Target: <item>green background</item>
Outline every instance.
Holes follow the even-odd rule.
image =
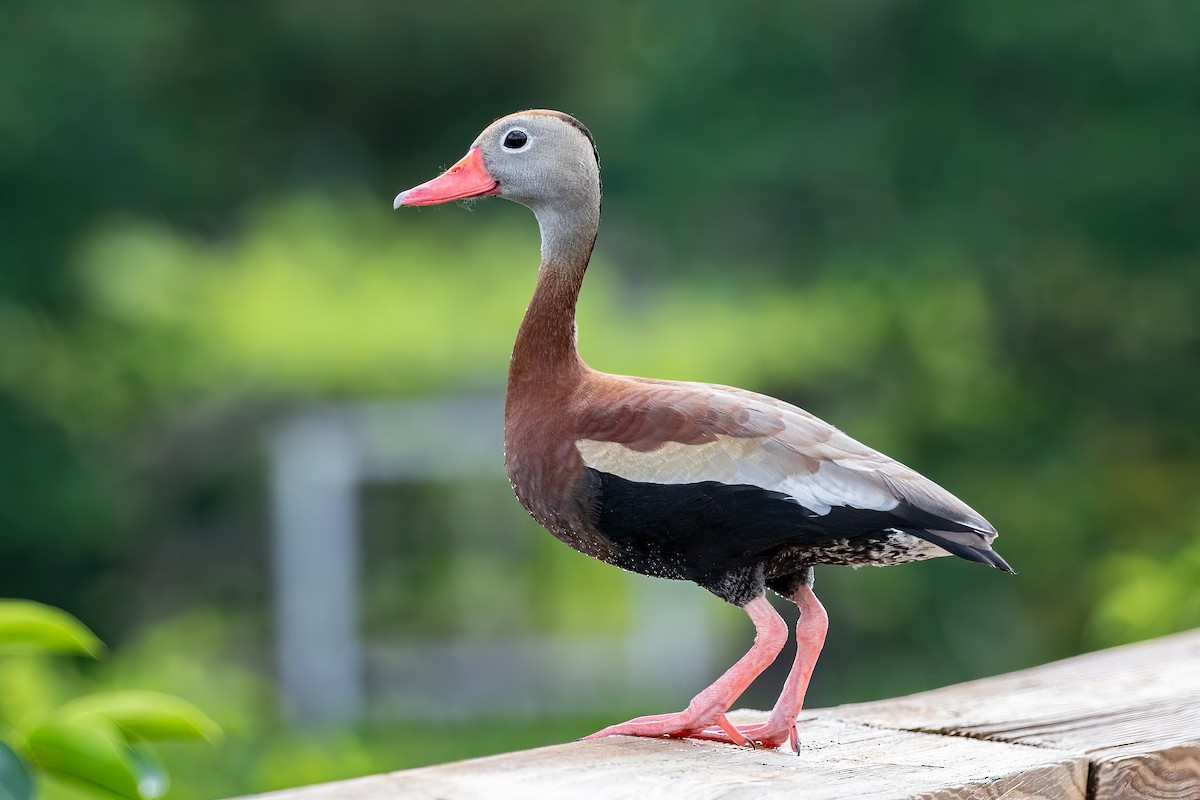
[[[949,559],[892,570],[823,570],[817,585],[833,620],[810,700],[823,704],[875,698],[1003,671],[1200,624],[1200,323],[1200,6],[1190,2],[975,3],[845,0],[809,3],[289,2],[70,1],[0,5],[0,595],[52,602],[79,616],[115,648],[107,664],[61,668],[28,659],[0,662],[0,715],[13,718],[92,686],[148,687],[182,694],[209,712],[230,734],[222,748],[167,751],[178,799],[274,788],[574,738],[620,715],[448,721],[380,718],[332,730],[298,731],[278,711],[270,681],[270,621],[263,436],[281,413],[323,401],[497,394],[536,268],[536,227],[526,210],[504,203],[391,213],[390,198],[456,160],[490,120],[523,107],[558,107],[587,123],[599,144],[606,192],[601,236],[580,306],[581,353],[604,371],[736,384],[791,400],[943,483],[994,522],[1016,578]],[[507,498],[445,515],[447,486],[431,485],[369,497],[363,628],[369,636],[474,635],[445,614],[444,543],[452,527],[484,532]],[[502,574],[490,594],[510,631],[624,630],[633,614],[623,577],[543,537],[526,563],[535,596],[506,601]],[[743,617],[695,588],[729,638],[730,660],[749,637]],[[680,687],[679,698],[613,698],[626,711],[666,711],[700,687]],[[769,705],[774,683],[746,699]]]

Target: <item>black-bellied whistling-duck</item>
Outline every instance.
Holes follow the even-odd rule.
[[[933,482],[799,408],[770,397],[731,387],[610,375],[588,368],[576,351],[575,305],[597,234],[602,200],[598,158],[590,132],[569,114],[536,109],[504,117],[483,130],[464,157],[442,175],[396,196],[394,206],[424,206],[472,197],[500,196],[532,208],[541,229],[541,262],[535,291],[519,330],[510,363],[505,422],[505,460],[510,481],[520,502],[539,523],[572,548],[625,569],[648,575],[692,581],[747,612],[757,629],[752,649],[680,712],[643,717],[607,728],[587,738],[616,734],[702,738],[778,747],[786,740],[798,752],[795,722],[827,629],[827,614],[811,590],[815,564],[891,565],[951,554],[1012,572],[990,545],[997,533],[983,517]],[[741,727],[731,724],[725,714],[743,691],[780,653],[788,628],[764,595],[768,587],[799,607],[797,656],[767,723]]]

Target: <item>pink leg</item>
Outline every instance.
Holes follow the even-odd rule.
[[[611,726],[584,738],[593,739],[619,734],[636,736],[681,738],[703,733],[710,726],[725,733],[707,737],[746,745],[747,740],[726,718],[725,713],[750,684],[777,656],[787,637],[787,627],[765,596],[759,596],[743,607],[757,628],[754,644],[746,654],[716,681],[697,695],[683,712],[642,717]]]
[[[739,727],[738,732],[745,738],[772,748],[780,746],[786,739],[795,753],[800,754],[795,721],[801,710],[811,676],[825,640],[828,626],[827,613],[809,585],[802,585],[792,598],[800,610],[800,617],[797,623],[797,654],[780,696],[775,705],[767,722],[761,725]],[[705,738],[721,738],[721,733],[714,729],[705,732]]]

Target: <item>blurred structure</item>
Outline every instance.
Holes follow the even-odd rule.
[[[500,463],[503,404],[501,400],[451,399],[394,403],[339,404],[305,409],[281,421],[270,440],[276,660],[285,707],[298,721],[325,722],[356,719],[372,708],[409,716],[436,717],[528,712],[541,708],[580,712],[604,708],[634,685],[648,694],[701,682],[713,671],[714,632],[703,605],[690,600],[669,582],[630,575],[629,586],[638,613],[624,635],[540,635],[534,631],[514,638],[456,637],[365,642],[360,632],[360,596],[362,591],[360,491],[365,484],[483,478],[504,481]],[[536,578],[524,569],[488,591],[504,593]],[[418,537],[427,534],[400,521],[390,535]],[[462,612],[487,620],[488,607],[469,607]],[[524,525],[525,535],[544,535],[540,530]],[[524,514],[514,502],[507,504],[516,517]],[[451,586],[471,576],[451,576]]]

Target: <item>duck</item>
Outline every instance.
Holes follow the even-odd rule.
[[[828,629],[828,614],[812,590],[817,565],[888,566],[951,555],[1010,573],[1014,570],[991,546],[998,533],[984,517],[936,483],[797,406],[766,395],[724,385],[663,380],[604,373],[587,366],[577,349],[576,305],[598,233],[601,213],[600,163],[594,137],[575,116],[537,108],[501,117],[482,131],[459,161],[436,177],[395,196],[394,209],[497,196],[525,206],[535,215],[540,234],[540,258],[535,289],[518,330],[509,365],[504,424],[504,463],[516,499],[541,526],[575,550],[625,570],[653,577],[690,581],[747,613],[755,629],[754,643],[742,657],[680,711],[637,717],[583,737],[590,740],[614,735],[703,739],[753,747],[800,749],[796,722]],[[796,654],[780,694],[765,722],[735,726],[727,714],[750,683],[775,661],[789,637],[789,627],[767,598],[768,589],[797,606]]]

